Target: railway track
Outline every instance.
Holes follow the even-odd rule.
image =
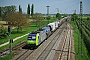
[[[23,50],[23,52],[17,56],[16,56],[11,60],[25,60],[27,57],[28,56],[35,50]]]
[[[44,43],[43,41],[43,44],[38,47],[39,48],[35,50],[31,55],[26,58],[26,60],[45,60],[46,58],[49,54],[56,42],[60,36],[63,30],[65,29],[66,25],[65,24],[62,26],[58,29],[57,28],[57,32],[56,30],[47,40],[46,39]]]
[[[38,60],[45,60],[46,58],[49,54],[55,44],[59,38],[61,34],[62,31],[60,30],[57,34],[52,40],[42,53],[40,55],[37,59]]]
[[[72,37],[72,34],[71,36],[72,32],[71,29],[69,25],[65,25],[67,24],[65,22],[61,27],[54,32],[51,36],[40,45],[37,49],[33,50],[25,49],[21,50],[20,54],[15,56],[15,57],[11,59],[13,60],[71,60],[69,59],[74,60],[74,58],[71,58],[74,56],[73,52],[74,54],[73,44],[74,46],[72,39],[71,41]]]
[[[24,41],[14,47],[12,49],[13,51],[21,48],[26,45],[26,41]]]
[[[61,43],[56,51],[55,55],[54,56],[53,60],[75,60],[74,57],[74,46],[73,48],[74,44],[73,45],[74,42],[72,40],[72,31],[70,26],[68,24],[67,32],[66,36],[62,39]]]
[[[61,53],[59,59],[60,60],[69,60],[69,56],[70,50],[69,51],[70,43],[70,38],[71,34],[70,27],[67,29],[69,29],[66,36],[64,40],[64,42],[62,46]]]
[[[24,46],[26,45],[26,41],[24,41],[19,44],[13,47],[12,46],[12,51],[19,50]],[[0,57],[4,57],[5,55],[9,54],[10,50],[9,52],[9,49],[6,49],[0,52]]]

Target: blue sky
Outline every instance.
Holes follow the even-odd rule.
[[[26,13],[27,11],[27,7],[29,3],[30,5],[34,4],[34,13],[38,12],[41,13],[46,14],[47,12],[46,6],[49,5],[50,6],[49,11],[50,15],[51,14],[57,13],[57,8],[58,8],[60,13],[64,13],[69,14],[74,12],[75,11],[72,11],[76,9],[76,13],[80,14],[78,13],[80,13],[80,9],[79,6],[80,8],[80,3],[78,2],[82,1],[83,5],[83,13],[86,14],[90,14],[90,0],[0,0],[0,6],[5,6],[9,5],[7,6],[11,5],[15,5],[17,8],[17,12],[18,10],[18,6],[21,5],[22,9],[22,11]]]

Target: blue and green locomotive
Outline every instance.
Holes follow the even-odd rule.
[[[32,45],[38,46],[40,44],[47,38],[46,33],[47,32],[43,29],[40,29],[36,31],[29,34],[28,33],[28,37],[27,44]]]

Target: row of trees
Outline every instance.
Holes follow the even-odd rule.
[[[20,11],[16,12],[16,6],[10,6],[0,7],[0,14],[1,12],[0,16],[2,17],[2,20],[4,20],[9,23],[7,24],[13,27],[16,27],[17,28],[17,32],[22,31],[22,28],[25,27],[25,28],[28,27],[29,23],[28,25],[28,19],[30,16],[31,14],[31,16],[34,21],[35,23],[36,21],[36,27],[37,25],[39,29],[41,27],[39,26],[46,23],[43,21],[45,17],[43,17],[41,13],[35,13],[34,15],[34,6],[32,3],[31,10],[30,9],[30,4],[28,4],[27,10],[27,14],[23,14],[22,11],[22,9],[20,5],[19,6],[19,10]],[[62,18],[61,17],[61,16],[58,12],[56,15],[57,20],[58,19]],[[51,17],[49,16],[48,15],[47,20],[50,20]],[[28,16],[28,17],[27,18],[27,16]]]
[[[22,13],[22,9],[20,5],[19,6],[19,12]]]
[[[27,9],[27,13],[30,17],[30,14],[32,16],[34,13],[34,5],[33,3],[30,9],[30,5],[29,3]],[[19,6],[19,12],[23,13],[22,12],[22,9],[20,5]],[[30,13],[31,10],[31,14]]]
[[[32,4],[31,9],[31,15],[30,12],[30,4],[28,4],[27,10],[28,18],[31,16],[29,15],[33,16],[34,12],[34,4]]]
[[[4,7],[0,7],[0,18],[1,16],[3,20],[5,20],[4,17],[6,17],[8,13],[12,13],[16,12],[16,6],[6,6]],[[31,16],[29,15],[33,16],[34,12],[34,5],[33,3],[30,9],[30,4],[28,4],[27,11],[28,18]],[[60,13],[57,13],[56,16],[57,19],[61,19],[61,17]],[[19,12],[22,13],[22,9],[20,5],[19,6]],[[50,17],[46,18],[49,19],[49,18]]]
[[[16,6],[13,5],[11,6],[0,7],[0,18],[1,16],[4,21],[4,17],[6,17],[8,13],[12,13],[16,12]],[[30,5],[29,3],[27,9],[27,13],[30,17],[30,14],[32,16],[34,13],[34,5],[33,3],[30,9]],[[22,12],[22,9],[20,5],[19,6],[19,12],[23,13]],[[31,11],[31,14],[30,13]]]
[[[23,27],[26,28],[29,26],[28,21],[27,15],[29,17],[31,16],[29,15],[33,16],[34,14],[34,4],[32,4],[31,8],[31,15],[30,13],[30,4],[28,4],[27,10],[27,14],[23,14],[21,6],[19,4],[19,9],[18,13],[16,10],[16,6],[13,5],[11,6],[0,7],[0,18],[5,21],[7,22],[7,24],[13,27],[16,27],[17,29],[17,34],[20,30],[21,33]],[[7,29],[2,25],[0,25],[0,38],[5,37],[7,34]]]
[[[28,21],[27,15],[29,18],[30,14],[32,17],[32,18],[36,23],[37,26],[40,27],[38,23],[38,22],[42,22],[40,23],[44,24],[42,20],[45,18],[41,16],[43,15],[39,13],[35,13],[34,15],[34,6],[32,3],[31,9],[30,11],[30,4],[28,4],[27,10],[27,14],[23,14],[22,11],[22,9],[20,5],[19,6],[19,10],[20,11],[16,12],[16,6],[10,6],[0,7],[0,10],[2,19],[6,21],[7,22],[9,23],[7,24],[13,27],[16,27],[17,29],[17,34],[20,30],[21,32],[23,27],[27,28],[29,26]],[[2,30],[2,28],[0,33],[2,37],[2,31],[5,30],[5,29]],[[5,33],[4,33],[5,35],[7,34]],[[31,11],[31,15],[30,12]]]
[[[28,21],[27,23],[28,18],[27,20],[27,15],[26,14],[22,14],[22,9],[19,4],[19,12],[16,12],[16,6],[10,6],[0,7],[0,10],[1,14],[0,15],[2,19],[3,20],[7,22],[7,24],[13,27],[16,27],[17,28],[17,32],[22,31],[22,27],[26,27],[24,28],[28,27]],[[5,30],[6,29],[1,28],[1,25],[0,27],[1,29],[0,28],[1,33],[0,31],[1,37],[3,32],[5,35],[5,32],[1,30]]]

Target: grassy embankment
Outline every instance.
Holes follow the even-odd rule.
[[[75,55],[75,60],[90,60],[89,56],[90,57],[88,54],[85,44],[83,42],[82,49],[82,55],[83,53],[82,57],[79,53],[78,55],[78,40],[82,41],[81,40],[81,35],[75,22],[74,21],[70,21],[71,26],[74,28],[74,35],[73,33],[74,39],[74,43]]]

